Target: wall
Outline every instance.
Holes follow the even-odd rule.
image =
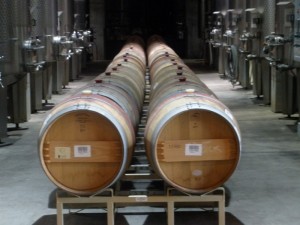
[[[178,52],[183,55],[180,57],[189,58],[204,58],[206,49],[205,30],[202,26],[205,22],[207,12],[205,11],[207,3],[208,5],[212,1],[202,0],[186,0],[186,11],[185,38],[184,43],[177,44]],[[95,30],[95,41],[97,48],[97,53],[96,60],[101,60],[105,59],[105,36],[104,32],[105,24],[105,0],[90,0],[90,27]],[[151,19],[156,20],[154,19],[158,17],[154,13]],[[172,39],[169,44],[176,43]],[[181,49],[184,49],[184,53],[181,52]],[[178,37],[172,37],[175,39]]]

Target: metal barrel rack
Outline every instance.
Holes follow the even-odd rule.
[[[119,203],[128,205],[132,204],[137,205],[147,205],[155,203],[167,203],[167,217],[168,225],[174,225],[175,223],[174,215],[175,203],[186,203],[217,202],[219,211],[218,212],[218,225],[225,225],[225,198],[224,189],[219,188],[224,194],[216,195],[204,194],[200,196],[177,196],[172,195],[156,196],[137,195],[127,196],[117,196],[113,195],[113,191],[111,189],[111,196],[105,197],[106,196],[80,197],[63,197],[58,192],[57,199],[57,225],[64,225],[63,208],[63,204],[105,204],[105,208],[107,209],[107,225],[114,225],[115,223],[114,216],[115,208],[115,204]]]
[[[136,143],[135,148],[130,166],[122,177],[113,187],[104,190],[91,196],[79,196],[72,194],[60,189],[57,190],[56,195],[57,221],[57,225],[64,225],[64,215],[63,211],[67,205],[88,209],[101,208],[105,209],[107,213],[107,225],[115,225],[115,211],[118,207],[131,206],[150,206],[163,207],[166,209],[167,225],[175,225],[175,220],[174,213],[176,208],[181,206],[186,207],[218,208],[218,225],[225,225],[225,187],[220,187],[212,191],[197,195],[192,195],[178,191],[166,184],[151,168],[146,156],[144,141],[144,132],[147,120],[149,100],[150,88],[149,72],[147,70],[145,77],[145,96],[139,124],[136,133]]]

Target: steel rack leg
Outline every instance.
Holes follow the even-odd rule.
[[[223,195],[221,200],[218,203],[218,215],[219,225],[225,225],[225,196]]]
[[[167,220],[168,224],[169,225],[173,225],[175,224],[174,207],[174,203],[173,201],[169,201],[167,204],[167,215],[168,213],[167,217],[168,221]]]
[[[114,217],[115,219],[114,208],[114,202],[112,201],[108,201],[107,204],[107,225],[113,225],[115,224]]]
[[[59,198],[56,199],[57,203],[56,201],[57,213],[57,225],[64,225],[63,209],[63,202],[60,201]]]

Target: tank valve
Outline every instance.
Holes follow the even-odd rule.
[[[35,71],[39,71],[44,68],[43,67],[42,65],[38,65],[35,67]]]

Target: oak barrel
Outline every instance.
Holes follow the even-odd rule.
[[[145,56],[138,42],[127,43],[121,52],[127,56],[124,62],[113,62],[107,67],[107,71],[98,76],[91,82],[70,97],[54,107],[47,116],[42,126],[39,136],[38,144],[40,161],[43,169],[50,180],[61,189],[79,195],[92,195],[101,192],[112,185],[121,178],[130,163],[135,141],[135,130],[138,124],[143,96],[144,78],[146,63]],[[140,60],[131,60],[130,55],[140,57]],[[133,41],[136,39],[129,39]]]
[[[195,194],[199,194],[210,191],[224,184],[231,176],[235,170],[239,161],[241,149],[241,137],[238,124],[234,117],[228,108],[218,100],[214,94],[199,80],[195,79],[183,79],[178,82],[178,75],[172,71],[170,63],[166,63],[166,68],[165,73],[161,73],[163,69],[162,65],[150,67],[152,68],[151,82],[157,85],[151,89],[150,97],[149,114],[145,130],[145,140],[147,156],[153,169],[170,185],[181,191]],[[147,52],[151,54],[151,62],[157,62],[162,60],[161,55],[167,48],[162,47],[162,40],[158,45],[150,41]],[[189,72],[187,77],[194,75]],[[159,59],[157,61],[155,55],[156,53]],[[158,78],[164,75],[164,78]]]
[[[131,158],[135,137],[134,131],[132,128],[130,119],[118,105],[109,99],[100,95],[88,94],[83,94],[58,105],[46,119],[42,127],[39,137],[39,150],[42,166],[48,177],[59,187],[67,191],[81,195],[89,195],[105,189],[119,179],[126,169]]]

